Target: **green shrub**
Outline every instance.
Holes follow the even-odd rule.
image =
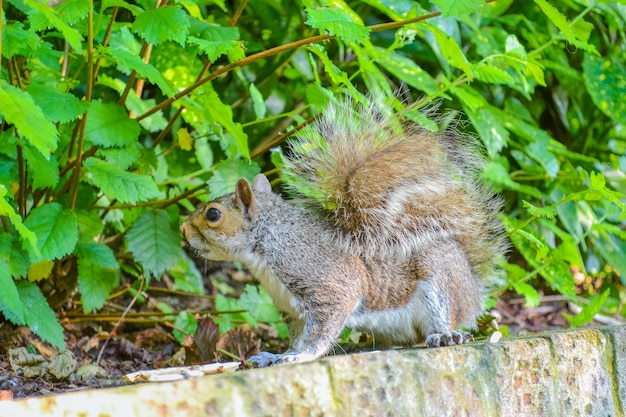
[[[623,299],[626,259],[624,198],[626,162],[626,75],[623,2],[564,0],[526,2],[437,0],[432,2],[404,0],[329,1],[237,1],[235,11],[222,0],[50,1],[55,7],[33,0],[8,0],[3,3],[0,81],[0,216],[4,233],[0,234],[0,310],[11,323],[27,325],[47,341],[61,348],[64,336],[53,310],[78,293],[85,313],[100,309],[119,282],[122,270],[129,280],[158,279],[168,270],[181,288],[202,293],[201,277],[181,248],[178,228],[182,212],[193,210],[192,204],[231,191],[237,179],[280,169],[281,153],[269,152],[337,95],[385,97],[419,123],[433,130],[451,118],[432,120],[421,110],[442,100],[442,108],[465,112],[470,123],[464,127],[482,138],[489,161],[484,176],[507,197],[507,212],[503,219],[514,246],[501,290],[512,288],[533,303],[538,301],[537,288],[553,290],[573,300],[580,294],[572,272],[604,278],[603,293],[574,324],[587,320],[603,306],[614,309]]]

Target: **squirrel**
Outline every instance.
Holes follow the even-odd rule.
[[[427,348],[462,344],[474,339],[468,332],[457,330],[458,326],[475,329],[477,317],[483,314],[486,284],[499,272],[498,261],[506,250],[503,229],[498,216],[503,201],[480,179],[484,159],[476,139],[456,132],[455,127],[439,133],[432,133],[373,100],[357,105],[350,100],[337,100],[291,141],[290,155],[283,169],[284,179],[299,192],[305,204],[285,200],[273,191],[265,175],[258,174],[251,185],[245,178],[237,182],[235,192],[203,205],[182,224],[181,231],[191,248],[208,260],[237,261],[246,266],[265,288],[284,315],[289,330],[290,348],[283,354],[263,352],[247,360],[257,367],[314,360],[328,353],[346,326],[371,333],[376,344],[410,346],[425,341]]]

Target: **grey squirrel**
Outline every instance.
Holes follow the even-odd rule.
[[[328,107],[314,123],[298,133],[291,143],[292,154],[284,170],[287,182],[296,185],[307,205],[294,204],[273,193],[266,177],[260,173],[250,185],[246,179],[240,179],[234,192],[202,206],[185,221],[180,228],[189,245],[201,256],[209,260],[240,261],[258,279],[285,315],[291,340],[290,348],[283,355],[264,352],[249,359],[256,366],[309,361],[328,353],[346,326],[371,333],[376,344],[410,346],[424,340],[428,347],[462,344],[472,339],[470,334],[457,330],[457,326],[475,327],[476,319],[483,311],[485,284],[497,270],[496,262],[505,249],[502,227],[497,217],[502,202],[483,183],[480,176],[483,159],[474,140],[451,131],[431,133],[375,102],[356,105],[349,100],[339,100]]]

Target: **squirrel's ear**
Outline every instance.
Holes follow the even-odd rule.
[[[239,204],[241,208],[247,212],[253,203],[254,199],[253,193],[247,180],[245,179],[240,179],[237,183],[235,192],[236,200]]]
[[[254,178],[252,188],[254,192],[260,192],[267,193],[271,192],[271,186],[268,180],[265,175],[261,174],[259,174]]]

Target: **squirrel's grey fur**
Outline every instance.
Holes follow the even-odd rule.
[[[290,349],[284,354],[263,353],[250,360],[259,366],[310,360],[327,354],[345,326],[371,332],[377,344],[412,345],[424,339],[429,347],[464,343],[472,337],[457,330],[457,326],[475,327],[476,319],[483,311],[485,285],[497,268],[495,264],[504,251],[502,228],[496,217],[502,203],[482,182],[480,175],[483,160],[474,141],[451,131],[435,134],[405,122],[376,103],[358,106],[346,100],[332,105],[292,143],[292,155],[286,169],[290,177],[309,184],[303,192],[317,209],[296,206],[273,193],[266,178],[259,174],[251,187],[247,181],[240,179],[235,192],[205,205],[189,217],[181,229],[191,247],[207,259],[243,262],[260,281],[286,316],[292,340]]]

